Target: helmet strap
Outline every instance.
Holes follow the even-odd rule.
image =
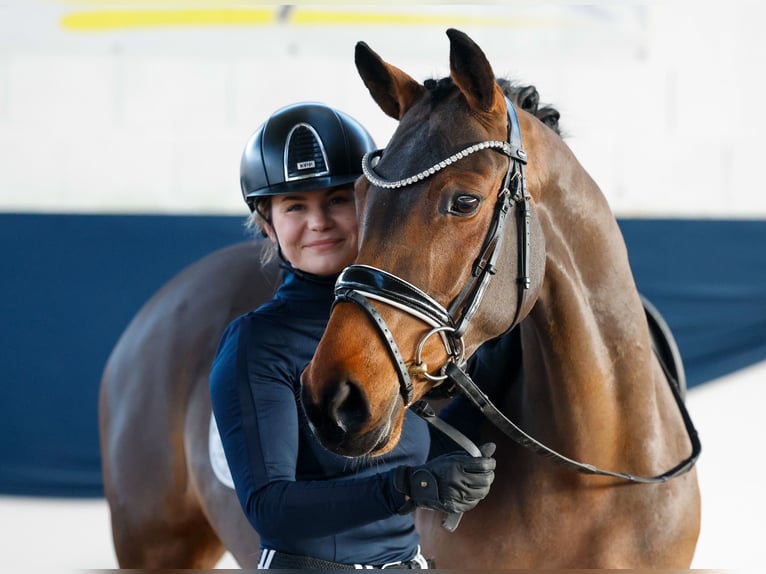
[[[269,219],[263,216],[263,215],[259,210],[259,214],[266,221],[271,228],[274,238],[273,242],[275,246],[278,256],[281,262],[283,267],[289,268],[291,270],[301,272],[291,264],[286,258],[283,253],[279,239],[275,228]],[[264,229],[264,235],[268,236]]]

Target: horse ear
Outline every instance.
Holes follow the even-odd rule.
[[[455,29],[448,29],[447,34],[451,42],[450,56],[451,77],[465,97],[472,109],[477,109],[483,112],[489,112],[496,108],[502,99],[500,90],[497,85],[494,73],[484,53],[475,42],[464,33]]]
[[[355,54],[355,64],[360,75],[374,100],[385,113],[395,119],[400,120],[413,103],[422,96],[425,88],[403,71],[394,66],[387,63],[364,42],[359,41],[356,45]]]
[[[534,85],[530,85],[522,88],[519,94],[518,99],[519,104],[522,109],[534,115],[537,113],[539,104],[539,93]]]

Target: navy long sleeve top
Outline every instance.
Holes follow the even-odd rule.
[[[425,422],[407,410],[401,440],[394,450],[380,457],[345,458],[323,448],[310,429],[300,401],[300,373],[312,357],[327,323],[333,298],[334,278],[317,278],[288,272],[273,299],[254,311],[235,319],[224,333],[209,377],[213,410],[238,497],[245,514],[261,538],[261,547],[343,563],[380,564],[411,559],[416,554],[419,541],[412,515],[396,514],[406,499],[393,487],[393,472],[397,466],[423,464],[429,453],[429,431]]]

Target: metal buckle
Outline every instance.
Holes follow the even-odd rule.
[[[455,328],[450,326],[440,326],[432,329],[425,335],[418,345],[416,352],[416,356],[414,366],[418,368],[418,373],[429,380],[435,382],[441,382],[447,379],[447,375],[444,372],[444,367],[442,367],[442,375],[433,375],[427,372],[427,365],[422,362],[422,351],[427,340],[436,333],[455,332]],[[442,340],[449,357],[448,362],[452,362],[456,363],[462,362],[465,348],[464,342],[462,336],[457,339],[459,346],[457,349],[450,349],[451,345],[449,345],[444,334]]]

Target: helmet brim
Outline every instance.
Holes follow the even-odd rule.
[[[283,195],[287,195],[293,193],[301,193],[324,190],[342,186],[354,183],[360,175],[343,175],[319,177],[313,177],[301,180],[295,180],[277,184],[252,191],[245,194],[245,198],[249,200],[254,198]]]

